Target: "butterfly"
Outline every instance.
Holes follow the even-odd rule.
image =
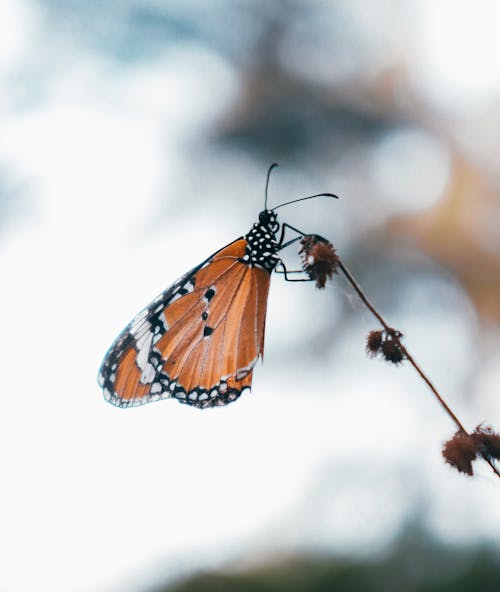
[[[286,202],[272,209],[267,209],[267,197],[270,173],[278,165],[273,162],[267,173],[265,193],[265,207],[249,232],[216,252],[185,274],[141,311],[121,333],[106,354],[99,371],[98,380],[107,401],[119,407],[131,407],[162,399],[171,398],[198,408],[205,408],[225,405],[234,401],[246,390],[251,388],[254,366],[263,355],[267,303],[271,274],[281,264],[286,277],[287,271],[278,253],[281,249],[298,240],[304,234],[288,224],[279,225],[275,210],[291,203],[321,196],[338,197],[332,194],[324,193]],[[299,233],[299,237],[284,242],[286,228]],[[281,226],[281,236],[276,236]]]

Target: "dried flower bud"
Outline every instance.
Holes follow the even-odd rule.
[[[367,338],[366,349],[368,355],[373,357],[380,353],[384,359],[395,364],[401,363],[406,357],[404,349],[400,342],[400,338],[402,337],[402,333],[392,328],[386,328],[382,330],[374,330],[369,333]]]
[[[381,349],[384,359],[391,362],[395,364],[401,363],[404,358],[402,350],[399,344],[395,341],[391,339],[385,339],[382,344]]]
[[[339,263],[339,259],[332,244],[322,237],[318,235],[306,235],[300,240],[301,248],[299,252],[302,256],[304,270],[310,279],[315,280],[316,286],[321,289],[325,287],[327,279],[331,279],[333,274],[337,269]]]
[[[459,471],[470,476],[473,476],[472,462],[477,456],[476,443],[473,436],[459,429],[452,438],[445,443],[442,450],[442,454],[446,462]]]
[[[373,357],[380,351],[382,345],[383,339],[383,332],[380,330],[372,330],[367,337],[366,348],[367,354]]]
[[[475,443],[477,452],[487,459],[500,459],[500,435],[494,432],[492,428],[488,426],[484,426],[478,425],[471,436]]]

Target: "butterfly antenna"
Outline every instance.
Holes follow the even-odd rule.
[[[337,195],[329,193],[319,193],[321,194],[316,194],[314,195],[296,199],[280,204],[272,209],[272,211],[273,211],[281,207],[294,203],[302,201],[319,197],[323,196],[328,197],[339,199]]]
[[[279,164],[275,162],[271,164],[268,170],[266,178],[265,191],[265,210],[267,210],[268,194],[268,189],[270,180],[270,176],[273,169],[279,166]]]

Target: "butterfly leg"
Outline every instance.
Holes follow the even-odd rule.
[[[288,270],[282,260],[279,264],[280,267],[281,265],[281,269],[276,268],[274,272],[285,275],[285,281],[296,282],[300,282],[315,281],[311,278],[307,277],[295,278],[291,278],[287,276],[294,274],[302,274],[306,273],[302,270]]]
[[[280,238],[278,242],[279,246],[279,251],[300,240],[306,236],[310,236],[326,242],[324,238],[319,235],[307,235],[298,229],[285,222],[282,225]],[[275,268],[276,273],[284,274],[286,281],[295,282],[300,282],[315,281],[315,279],[308,276],[304,270],[288,270],[281,259],[278,265],[281,269]],[[292,231],[297,233],[299,236],[284,242],[286,230],[287,228]],[[307,277],[295,278],[288,277],[293,274],[302,274]]]
[[[306,235],[299,230],[286,222],[282,224],[280,238],[278,242],[280,251],[290,245],[295,243]],[[280,269],[276,268],[274,272],[285,275],[285,281],[296,282],[300,282],[313,281],[308,277],[294,278],[288,277],[293,274],[304,274],[304,270],[288,270],[281,259],[278,265],[282,268]],[[299,236],[284,242],[285,234],[287,228],[297,233]]]
[[[313,237],[323,242],[328,242],[321,235],[313,234],[308,234],[303,232],[289,224],[285,222],[282,225],[280,238],[278,242],[279,246],[279,250],[283,249],[288,246],[307,236]],[[299,236],[284,242],[285,234],[287,228],[292,231],[297,233]]]
[[[280,246],[280,250],[296,242],[306,235],[299,230],[284,221],[281,228],[281,234],[278,243]],[[284,243],[285,233],[287,228],[299,234],[299,236],[292,239]]]

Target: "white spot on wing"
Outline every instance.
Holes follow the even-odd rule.
[[[167,330],[169,329],[168,325],[164,312],[162,312],[160,316],[159,314],[159,319],[166,331]]]
[[[254,367],[258,359],[258,356],[253,360],[246,366],[242,368],[237,369],[235,376],[236,380],[240,380],[246,376]]]
[[[143,384],[150,384],[155,379],[156,375],[156,371],[153,365],[149,363],[147,363],[143,370],[141,375],[140,382]]]
[[[137,364],[141,370],[144,370],[148,362],[149,355],[151,348],[152,343],[153,335],[150,331],[148,331],[137,340],[136,345],[138,351],[137,358]]]

